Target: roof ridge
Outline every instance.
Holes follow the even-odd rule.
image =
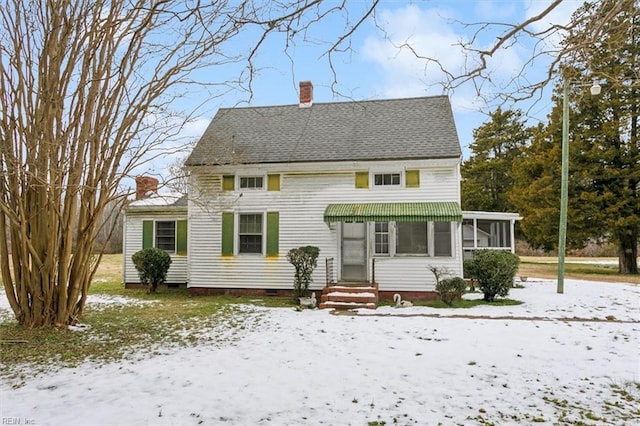
[[[448,98],[448,95],[442,95],[420,96],[397,98],[374,99],[354,100],[339,101],[319,102],[314,101],[312,107],[318,105],[354,104],[371,103],[377,103],[401,101],[441,98]],[[258,109],[280,107],[294,107],[299,108],[299,103],[293,104],[264,105],[250,106],[252,105],[229,107],[220,107],[218,110]]]

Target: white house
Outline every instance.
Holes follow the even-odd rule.
[[[191,294],[291,294],[294,269],[285,256],[290,249],[310,245],[320,247],[320,259],[313,276],[312,290],[320,290],[327,286],[362,287],[386,299],[399,292],[405,298],[434,297],[435,279],[428,267],[446,268],[450,274],[462,276],[463,249],[462,212],[460,206],[460,171],[461,151],[449,101],[446,96],[352,102],[314,103],[312,82],[300,82],[300,103],[295,105],[220,109],[186,161],[190,182],[187,211],[188,247],[186,259],[187,283]],[[127,214],[130,221],[135,207],[137,220],[159,220],[132,205]],[[134,225],[131,221],[127,223],[129,246],[141,237],[133,235]]]

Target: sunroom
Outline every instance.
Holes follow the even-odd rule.
[[[462,237],[463,255],[464,259],[468,259],[472,257],[475,250],[486,249],[507,250],[515,253],[515,238],[514,234],[515,222],[522,219],[517,213],[497,212],[465,211],[461,213],[463,217],[462,224]]]

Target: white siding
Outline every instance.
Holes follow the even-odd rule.
[[[318,266],[314,272],[313,289],[322,288],[325,280],[325,258],[334,257],[336,269],[339,265],[338,250],[338,226],[330,226],[323,221],[324,210],[330,203],[460,201],[458,168],[457,161],[447,163],[426,161],[419,162],[384,162],[342,165],[346,169],[323,172],[298,170],[289,173],[281,166],[275,165],[270,169],[243,169],[239,165],[237,173],[258,174],[281,174],[281,191],[251,190],[220,192],[221,178],[208,175],[200,179],[194,174],[194,187],[202,194],[189,202],[189,286],[220,288],[267,288],[292,289],[294,269],[285,258],[291,248],[312,244],[320,248]],[[249,213],[279,212],[279,257],[273,260],[260,255],[238,255],[231,257],[221,257],[222,211]],[[432,275],[426,267],[432,264],[442,265],[461,275],[459,226],[453,226],[453,257],[444,259],[423,257],[380,259],[376,265],[376,278],[382,290],[433,290]],[[405,169],[420,169],[420,188],[382,188],[356,189],[354,171],[394,171],[404,173]],[[221,170],[220,174],[230,174],[233,170]],[[237,234],[234,245],[237,251]]]
[[[140,279],[131,259],[133,254],[142,249],[142,224],[144,220],[187,220],[187,214],[165,213],[137,213],[129,211],[125,216],[125,232],[123,252],[123,278],[125,283],[139,283]],[[187,264],[187,256],[181,255],[171,254],[172,263],[167,274],[167,283],[184,283],[188,281]]]

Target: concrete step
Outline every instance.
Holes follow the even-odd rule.
[[[359,308],[376,309],[378,304],[372,302],[368,303],[345,302],[335,301],[328,301],[320,303],[319,308],[322,309],[330,309],[330,308],[342,310],[355,309]]]
[[[331,293],[321,296],[321,303],[329,301],[345,302],[366,303],[376,303],[376,298],[375,294],[371,293]]]
[[[330,292],[335,293],[333,292],[356,293],[366,293],[370,292],[377,293],[377,289],[375,287],[367,286],[358,286],[358,287],[336,285],[332,286],[323,288],[323,295]]]
[[[322,292],[319,308],[349,309],[364,308],[374,309],[377,307],[378,295],[377,287],[367,286],[351,286],[337,285],[335,286],[325,287]]]

